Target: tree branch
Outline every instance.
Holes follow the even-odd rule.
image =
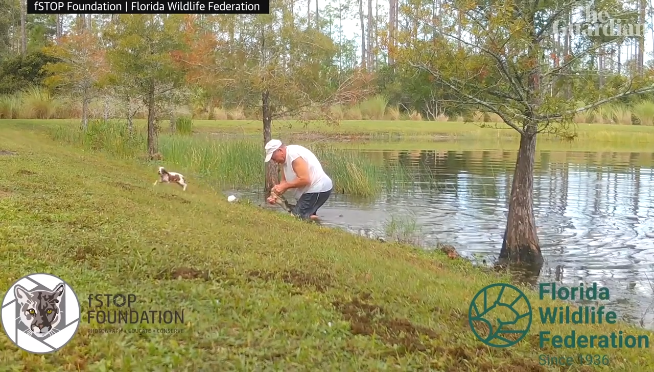
[[[553,23],[561,16],[563,12],[569,10],[569,6],[564,6],[563,8],[555,12],[552,16],[548,18],[543,27],[540,31],[536,33],[536,37],[539,41],[543,35],[545,31],[549,30]]]
[[[489,103],[481,100],[463,92],[463,91],[444,79],[440,77],[440,75],[429,68],[423,65],[417,65],[411,62],[410,61],[410,65],[415,68],[421,69],[427,72],[456,92],[456,93],[477,104],[483,106],[487,108],[502,118],[505,123],[517,131],[522,135],[524,134],[524,131],[515,124],[512,119],[508,118],[505,114]]]
[[[586,111],[610,102],[615,100],[633,95],[651,92],[654,91],[654,85],[636,90],[631,90],[632,81],[630,81],[627,89],[623,92],[619,94],[600,100],[588,105],[572,110],[566,111],[566,112],[554,115],[538,116],[535,118],[539,121],[554,119],[559,119],[563,117]]]
[[[478,48],[496,60],[501,74],[510,82],[515,92],[520,98],[522,102],[526,102],[526,95],[524,91],[520,89],[520,85],[515,82],[508,70],[508,64],[496,53],[482,46],[479,46],[469,42],[464,39],[457,36],[446,33],[434,26],[426,22],[422,22],[425,24],[437,33],[441,34],[442,36],[451,38],[473,48]],[[475,17],[469,17],[481,27],[483,27]],[[408,17],[413,19],[413,21],[420,21],[411,16]]]

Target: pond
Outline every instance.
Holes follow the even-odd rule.
[[[538,281],[561,283],[570,286],[595,282],[610,289],[611,301],[607,306],[625,320],[654,330],[654,222],[652,218],[654,153],[556,151],[537,151],[534,180],[534,205],[541,248],[546,262]],[[465,256],[484,256],[489,263],[495,260],[500,251],[505,226],[516,151],[496,150],[463,151],[433,150],[358,150],[380,162],[391,164],[401,163],[430,181],[413,181],[411,190],[401,189],[387,191],[374,201],[361,201],[342,195],[334,195],[318,213],[323,223],[358,233],[373,231],[377,235],[383,235],[390,219],[403,218],[416,223],[422,239],[427,246],[435,246],[437,242],[451,244]]]

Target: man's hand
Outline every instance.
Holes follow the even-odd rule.
[[[274,186],[272,189],[276,194],[281,195],[288,189],[288,184],[287,182],[283,182],[279,184]]]
[[[275,204],[276,198],[274,196],[270,196],[267,198],[267,202],[270,204]]]

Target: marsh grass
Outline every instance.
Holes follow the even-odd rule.
[[[230,187],[234,188],[251,187],[262,182],[264,171],[263,153],[261,142],[251,138],[237,139],[220,139],[214,136],[186,136],[161,134],[158,139],[159,151],[164,159],[161,163],[167,167],[184,173],[189,176],[196,175],[220,187]],[[311,146],[333,181],[336,192],[366,198],[378,196],[385,184],[388,188],[411,184],[409,172],[398,166],[392,167],[376,164],[369,158],[356,151],[345,151],[324,145]],[[90,122],[86,132],[70,125],[57,126],[53,131],[53,138],[72,144],[76,144],[91,150],[103,151],[122,158],[140,158],[146,149],[146,135],[141,131],[129,133],[126,123],[119,121],[110,121],[96,120]]]
[[[177,134],[185,135],[189,135],[193,133],[193,121],[191,117],[189,116],[182,116],[175,119],[175,129]]]
[[[385,96],[381,95],[376,95],[360,103],[360,107],[361,113],[364,120],[381,120],[385,118],[386,111],[388,104],[388,100]]]
[[[0,97],[0,118],[5,119],[13,119],[18,118],[20,106],[20,102],[17,95],[4,95]]]
[[[81,102],[79,98],[65,95],[51,95],[45,88],[35,87],[10,95],[0,95],[0,119],[79,119],[81,115]],[[441,125],[445,123],[464,121],[463,117],[449,116],[440,113],[434,120],[432,115],[426,116],[423,109],[417,106],[408,111],[400,111],[397,106],[389,106],[389,99],[380,93],[349,105],[336,105],[329,108],[334,119],[341,120],[388,121],[393,122],[414,121],[403,125],[412,127],[419,123],[431,125]],[[643,100],[634,104],[609,103],[575,115],[574,122],[580,124],[597,124],[654,126],[654,101]],[[260,110],[255,107],[215,107],[211,101],[193,100],[174,108],[175,112],[186,112],[192,120],[225,121],[260,120]],[[107,108],[111,113],[108,118],[115,119],[119,118],[122,104],[116,97],[103,96],[91,100],[88,113],[91,119],[105,118]],[[494,113],[476,111],[465,115],[475,121],[481,123],[502,123],[501,119]],[[280,116],[281,121],[290,121],[306,119],[322,116],[318,109],[313,111],[298,113],[294,116]],[[138,119],[145,119],[147,115],[146,108],[141,108],[134,117]],[[578,102],[579,107],[583,106],[585,102]],[[375,131],[384,131],[382,127]],[[370,123],[374,127],[378,123]],[[410,131],[415,131],[411,128],[406,129]]]
[[[259,183],[263,180],[264,164],[262,157],[261,143],[250,140],[217,140],[210,137],[162,136],[159,141],[159,149],[166,164],[171,164],[196,174],[219,186],[244,187]]]
[[[404,244],[407,244],[418,247],[422,247],[424,243],[422,237],[423,236],[422,229],[417,222],[417,217],[412,212],[407,214],[392,214],[390,218],[384,224],[384,231],[385,235],[388,240]]]
[[[340,150],[326,145],[315,145],[312,149],[316,155],[321,161],[325,170],[331,177],[335,185],[336,192],[365,197],[375,196],[381,191],[382,181],[385,176],[384,168],[376,165],[369,159],[355,151]]]
[[[100,120],[89,120],[87,131],[83,131],[76,127],[68,125],[51,128],[51,132],[54,139],[71,144],[75,144],[89,150],[100,151],[106,152],[121,159],[134,158],[138,156],[142,151],[146,138],[145,134],[141,132],[130,133],[127,128],[127,124],[121,121],[112,120],[108,121]]]
[[[641,125],[651,126],[654,125],[654,102],[646,101],[642,101],[633,106],[633,112],[640,121]]]

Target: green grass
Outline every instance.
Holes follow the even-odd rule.
[[[389,220],[384,224],[385,236],[389,240],[397,242],[404,243],[416,246],[422,246],[422,241],[421,237],[423,236],[420,226],[418,225],[416,216],[412,214],[406,215],[397,215],[393,214]]]
[[[68,281],[80,299],[83,315],[89,310],[87,299],[91,293],[136,293],[139,309],[184,309],[186,324],[176,326],[184,332],[176,334],[91,334],[90,329],[111,327],[87,322],[85,316],[75,337],[62,350],[50,355],[31,355],[15,347],[7,337],[0,337],[0,357],[3,371],[143,371],[155,368],[178,371],[267,369],[356,371],[363,370],[447,370],[512,371],[545,370],[537,365],[539,354],[572,355],[588,352],[610,356],[610,370],[643,371],[654,364],[654,355],[649,350],[627,349],[589,350],[539,349],[537,331],[547,329],[564,336],[573,329],[590,334],[617,331],[652,335],[629,325],[545,326],[534,322],[529,336],[509,349],[488,348],[476,339],[468,326],[467,313],[470,300],[482,286],[509,279],[473,268],[468,262],[447,259],[443,254],[423,252],[404,245],[376,242],[338,230],[300,222],[288,216],[246,204],[230,204],[204,181],[192,178],[186,193],[171,185],[153,186],[153,168],[106,154],[58,144],[41,131],[15,125],[0,127],[0,166],[4,175],[0,180],[0,259],[4,264],[0,287],[4,291],[21,276],[37,272],[51,273]],[[533,292],[527,292],[533,308],[552,303],[538,300]],[[193,270],[207,274],[195,279],[172,279],[176,274],[192,276]]]
[[[190,117],[186,116],[184,116],[176,119],[175,124],[175,131],[180,134],[184,135],[188,135],[192,134],[193,130],[193,121]]]

